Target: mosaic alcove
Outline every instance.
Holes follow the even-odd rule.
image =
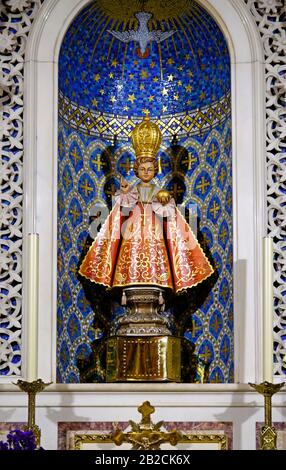
[[[225,39],[217,24],[205,10],[194,1],[162,2],[153,1],[143,2],[99,0],[91,3],[81,11],[70,26],[63,40],[59,58],[58,197],[58,346],[57,381],[67,383],[80,381],[78,358],[89,358],[93,348],[100,348],[107,330],[109,308],[114,316],[121,313],[121,308],[114,300],[110,306],[101,292],[96,293],[97,297],[92,303],[89,289],[78,276],[78,266],[91,240],[90,228],[96,205],[101,204],[110,210],[112,194],[119,186],[120,174],[135,184],[136,178],[133,171],[134,153],[130,143],[130,132],[146,113],[160,126],[163,134],[163,142],[158,156],[160,170],[155,183],[170,190],[183,209],[191,225],[198,228],[198,237],[215,270],[215,275],[200,287],[194,289],[190,296],[179,299],[171,314],[175,315],[177,331],[195,344],[197,357],[210,364],[209,377],[210,382],[233,382],[233,299],[232,276],[232,196],[230,58]],[[124,43],[119,33],[143,27],[143,16],[135,16],[144,10],[151,15],[147,24],[149,31],[162,31],[161,42],[151,41],[145,46],[134,41]],[[94,373],[92,381],[103,381],[102,375]]]

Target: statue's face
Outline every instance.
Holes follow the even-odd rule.
[[[138,168],[138,176],[143,182],[147,183],[153,179],[155,174],[154,164],[151,162],[147,162],[145,163],[141,163]]]

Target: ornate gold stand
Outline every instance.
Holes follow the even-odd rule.
[[[256,390],[256,391],[264,396],[264,402],[265,422],[260,431],[260,450],[277,450],[277,433],[275,429],[272,425],[272,396],[279,391],[283,387],[285,383],[275,384],[270,383],[266,381],[264,383],[258,384],[249,383],[250,386]]]
[[[41,430],[35,423],[35,412],[36,406],[35,402],[36,394],[44,390],[50,383],[45,384],[41,379],[32,382],[28,382],[20,380],[15,384],[24,392],[28,393],[28,423],[26,427],[25,425],[25,430],[31,430],[34,434],[36,438],[36,443],[37,447],[40,447],[41,434]]]
[[[181,339],[172,335],[167,325],[167,319],[161,314],[164,309],[164,289],[154,286],[134,286],[123,289],[122,300],[122,305],[126,305],[126,313],[119,321],[119,327],[115,335],[107,340],[106,378],[107,382],[146,381],[166,381],[181,382]]]
[[[148,400],[140,406],[138,408],[139,413],[142,414],[142,421],[138,424],[132,421],[129,421],[132,431],[126,433],[118,429],[112,434],[111,438],[114,443],[119,446],[124,442],[132,444],[132,450],[155,450],[160,449],[160,444],[165,443],[169,443],[175,447],[182,436],[178,431],[174,430],[170,432],[166,432],[159,430],[165,422],[161,421],[155,424],[151,421],[151,415],[155,410]]]
[[[107,343],[107,382],[126,381],[168,381],[179,382],[181,377],[180,371],[181,343],[180,338],[172,336],[145,336],[139,337],[117,336],[109,339]]]

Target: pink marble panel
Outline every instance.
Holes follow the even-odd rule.
[[[127,428],[129,424],[128,422],[120,422],[116,423],[112,422],[58,422],[58,450],[67,450],[73,447],[74,434],[85,433],[91,433],[92,431],[95,433],[110,433],[117,427],[123,430]],[[196,433],[209,433],[226,435],[228,439],[228,448],[230,451],[233,447],[233,422],[165,422],[164,424],[165,428],[169,431],[175,428],[179,431],[187,433],[193,432]]]

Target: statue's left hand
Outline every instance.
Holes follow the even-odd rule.
[[[171,197],[170,193],[166,190],[160,190],[157,194],[156,196],[158,201],[159,202],[163,205],[165,205],[170,202]]]

